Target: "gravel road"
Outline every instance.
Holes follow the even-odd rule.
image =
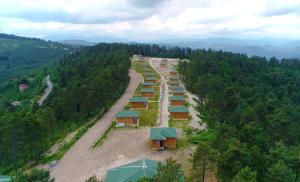
[[[50,171],[51,177],[54,177],[56,182],[81,182],[88,178],[88,174],[92,171],[96,169],[99,164],[99,156],[97,154],[98,150],[92,148],[92,146],[100,137],[104,132],[110,125],[113,119],[118,112],[122,110],[125,105],[127,104],[129,99],[133,96],[136,89],[140,81],[138,74],[134,71],[130,69],[130,82],[128,87],[124,94],[97,123],[86,132],[72,147],[64,156],[58,163],[57,166],[53,167]],[[100,156],[105,157],[107,156]]]

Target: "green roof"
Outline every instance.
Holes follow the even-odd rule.
[[[177,80],[173,80],[168,82],[171,84],[176,83],[177,84],[180,82]]]
[[[184,90],[184,88],[180,86],[170,86],[170,89],[175,90]]]
[[[150,140],[166,140],[168,138],[177,138],[177,136],[176,129],[172,127],[161,127],[157,128],[151,128],[150,131]]]
[[[148,67],[147,67],[142,70],[146,71],[151,71],[152,69]]]
[[[146,86],[153,86],[155,84],[151,82],[144,82],[143,85]]]
[[[134,97],[130,99],[130,102],[143,102],[147,103],[147,99],[143,97]]]
[[[145,76],[155,76],[157,74],[153,73],[146,73]]]
[[[183,106],[173,106],[175,107],[170,107],[169,110],[171,112],[188,113],[189,113],[189,111],[187,107]]]
[[[173,69],[169,72],[176,72],[176,73],[178,72],[174,69]]]
[[[154,77],[148,77],[144,80],[150,81],[148,80],[156,80],[156,78]]]
[[[174,101],[180,101],[185,100],[184,97],[180,96],[171,96],[170,95],[169,100]]]
[[[137,111],[129,110],[125,110],[120,112],[117,114],[117,117],[121,118],[132,117],[139,117],[139,113]]]
[[[157,161],[151,160],[145,158],[131,163],[127,164],[108,170],[106,177],[104,181],[107,182],[135,182],[142,178],[146,177],[150,177],[154,176],[157,172]]]
[[[155,92],[154,89],[155,88],[143,88],[143,90],[142,88],[140,92],[151,92],[151,93]]]
[[[184,93],[184,90],[173,90],[172,93]]]
[[[10,176],[0,175],[0,182],[10,182],[11,181],[11,177]]]
[[[168,79],[173,80],[178,80],[178,77],[171,77]]]

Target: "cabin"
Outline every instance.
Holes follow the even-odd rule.
[[[149,77],[145,78],[145,81],[148,82],[156,83],[157,81],[158,80],[154,77]]]
[[[150,137],[149,135],[150,145],[151,149],[155,150],[159,150],[172,149],[176,148],[176,144],[177,138],[176,128],[170,127],[160,127],[158,128],[151,128],[150,131]]]
[[[171,119],[180,120],[188,120],[189,118],[189,111],[187,107],[183,106],[172,106],[174,107],[170,107],[169,110]]]
[[[155,96],[155,92],[154,88],[143,88],[143,90],[142,88],[140,92],[142,97],[148,97],[153,98]]]
[[[151,73],[154,71],[150,68],[148,66],[147,68],[143,68],[143,72],[144,74]]]
[[[104,182],[136,182],[143,178],[150,178],[156,175],[157,174],[157,170],[158,162],[154,160],[150,160],[145,158],[139,160],[113,168],[108,170],[105,178]],[[179,181],[183,182],[184,180]],[[184,179],[183,176],[182,179]]]
[[[117,125],[121,124],[125,125],[134,126],[138,126],[139,124],[139,112],[131,110],[125,110],[120,112],[116,115],[116,119],[115,119],[117,123]]]
[[[169,99],[171,105],[174,106],[183,106],[184,104],[185,98],[182,96],[170,96]]]
[[[129,102],[132,109],[148,109],[148,102],[146,98],[144,97],[134,97],[130,99]]]
[[[177,80],[171,80],[173,81],[169,81],[169,85],[174,86],[179,86],[179,81]]]
[[[144,82],[143,84],[143,88],[152,88],[154,85],[154,83],[150,82]]]
[[[172,93],[174,96],[184,96],[185,95],[185,91],[183,90],[173,90]]]
[[[169,73],[170,76],[178,76],[178,74],[176,70],[171,70]]]
[[[179,80],[178,77],[175,77],[173,76],[168,79],[171,81],[178,81]]]
[[[153,77],[157,76],[156,75],[155,73],[147,73],[145,74],[144,75],[144,76]]]
[[[171,86],[169,87],[171,91],[178,90],[184,90],[184,88],[180,86]]]

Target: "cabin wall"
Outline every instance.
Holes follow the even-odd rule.
[[[176,138],[167,138],[166,143],[167,148],[176,148]]]
[[[125,117],[121,118],[116,118],[116,121],[120,123],[131,124],[137,124],[138,122],[138,118],[130,117],[123,118]]]
[[[154,97],[154,93],[148,92],[141,92],[141,96],[144,97]]]
[[[176,101],[171,101],[171,105],[174,106],[179,106],[184,105],[184,101],[182,100],[183,101],[174,100]]]
[[[138,109],[147,109],[147,107],[148,105],[142,102],[132,102],[130,103],[131,107],[131,108]]]
[[[184,96],[184,93],[173,93],[174,96]]]
[[[189,117],[189,113],[183,113],[171,112],[171,118],[174,119],[188,119]]]

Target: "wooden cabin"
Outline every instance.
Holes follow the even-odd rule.
[[[178,76],[178,74],[176,70],[171,70],[169,73],[170,76]]]
[[[140,92],[142,97],[148,97],[153,98],[155,96],[155,92],[154,88],[143,88],[143,90],[142,88]]]
[[[148,109],[148,102],[146,98],[144,97],[134,97],[130,99],[129,102],[132,109]]]
[[[184,96],[185,95],[185,91],[183,90],[173,90],[172,93],[174,96]]]
[[[144,74],[151,73],[154,71],[150,68],[143,68],[143,72]]]
[[[184,88],[180,86],[171,86],[168,88],[172,91],[177,90],[184,90]]]
[[[174,86],[179,86],[179,81],[177,80],[172,80],[174,81],[169,81],[169,85]]]
[[[145,81],[148,82],[156,83],[157,81],[158,80],[154,77],[149,77],[145,78]]]
[[[120,124],[130,125],[137,126],[139,125],[139,113],[137,111],[129,110],[125,110],[120,112],[116,115],[116,122]]]
[[[149,77],[155,77],[157,75],[154,73],[145,73],[144,76]]]
[[[183,106],[174,106],[170,108],[169,109],[171,119],[180,120],[188,120],[189,118],[189,111],[187,107]]]
[[[185,101],[184,97],[180,96],[170,96],[169,99],[171,105],[174,106],[183,106],[184,105],[184,101]]]
[[[176,144],[177,138],[176,128],[170,127],[160,127],[158,128],[151,128],[150,131],[150,137],[149,135],[151,149],[158,150],[162,150],[176,148]]]
[[[178,77],[173,76],[168,79],[171,81],[178,81],[179,80]]]
[[[144,82],[143,84],[143,88],[152,88],[154,85],[154,83],[150,82]]]

